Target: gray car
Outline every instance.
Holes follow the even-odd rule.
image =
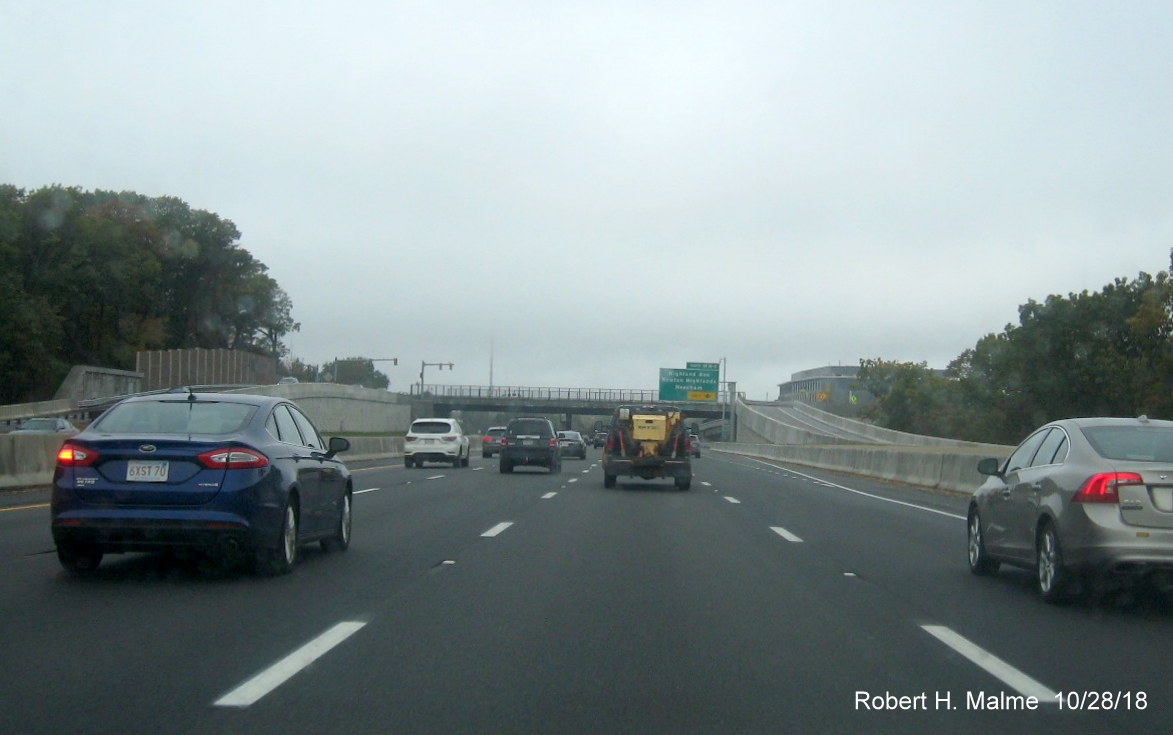
[[[968,558],[971,571],[979,575],[993,575],[1003,563],[1034,570],[1037,589],[1046,602],[1059,602],[1085,589],[1088,583],[1144,579],[1167,589],[1173,582],[1173,421],[1111,418],[1066,419],[1048,423],[1027,437],[1003,463],[991,458],[979,462],[977,471],[989,477],[973,495],[968,510]]]
[[[65,418],[31,418],[22,422],[19,427],[9,433],[16,434],[76,434],[79,430]]]

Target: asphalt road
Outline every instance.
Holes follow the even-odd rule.
[[[495,462],[474,457],[471,468],[356,465],[353,542],[349,552],[328,554],[309,546],[292,575],[268,579],[192,561],[145,555],[109,556],[93,578],[75,579],[62,572],[52,551],[45,492],[0,497],[0,732],[5,733],[1001,733],[1163,733],[1173,715],[1173,612],[1161,601],[1127,595],[1051,608],[1031,593],[1028,574],[1008,570],[989,580],[971,576],[965,564],[965,499],[710,452],[695,463],[692,491],[677,492],[670,483],[621,481],[605,491],[595,449],[585,461],[567,459],[559,476],[532,468],[501,476]]]

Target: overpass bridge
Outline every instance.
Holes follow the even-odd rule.
[[[668,404],[678,407],[689,419],[720,420],[730,413],[727,392],[722,392],[716,402],[663,402],[658,400],[658,391],[641,389],[616,389],[454,385],[412,385],[411,395],[414,403],[429,405],[432,415],[447,416],[454,411],[498,412],[516,414],[564,414],[568,417],[580,415],[610,416],[616,406],[623,404]]]

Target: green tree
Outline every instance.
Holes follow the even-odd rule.
[[[373,360],[361,357],[351,357],[334,361],[323,366],[323,372],[332,376],[334,383],[350,385],[359,385],[370,388],[388,388],[390,381],[386,375],[375,369]]]

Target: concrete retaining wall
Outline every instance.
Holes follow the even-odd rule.
[[[63,435],[6,435],[0,435],[0,490],[10,490],[35,487],[46,487],[51,484],[58,450],[67,437]],[[403,437],[349,437],[351,449],[339,456],[345,461],[353,462],[399,457],[403,455]],[[329,436],[331,432],[322,432]]]
[[[817,468],[844,472],[925,487],[965,493],[971,492],[986,479],[976,471],[976,465],[981,458],[992,456],[1002,459],[1008,456],[1014,447],[987,444],[982,448],[972,448],[818,445],[782,445],[739,443],[719,443],[712,446],[713,451],[722,451]],[[999,449],[991,453],[988,448]]]
[[[383,390],[332,384],[284,384],[280,385],[256,386],[238,390],[234,392],[287,398],[302,408],[323,434],[346,432],[385,433],[405,433],[412,421],[411,398]]]

